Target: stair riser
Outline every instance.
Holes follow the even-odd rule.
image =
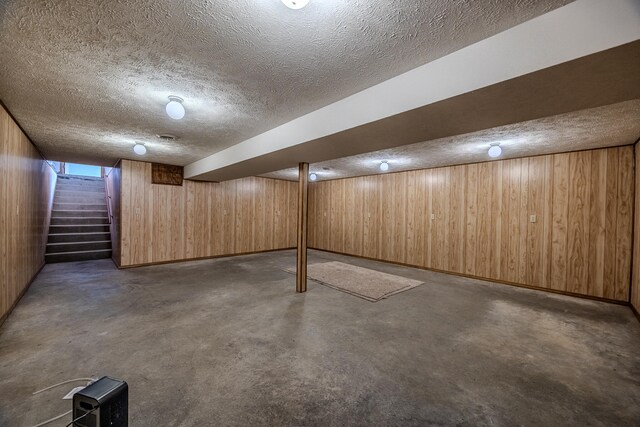
[[[56,184],[56,190],[73,191],[77,189],[80,191],[87,190],[100,191],[104,191],[104,184],[100,182],[95,184],[81,184],[62,182],[58,181]]]
[[[81,182],[103,182],[104,179],[100,177],[95,177],[81,176],[75,175],[59,174],[58,176],[58,180],[62,181]]]
[[[49,234],[74,233],[82,233],[105,232],[109,232],[109,225],[55,225],[51,225],[49,229]]]
[[[84,242],[101,241],[110,240],[110,233],[86,233],[84,234],[74,234],[70,235],[62,234],[49,234],[48,239],[48,243],[56,243],[79,242]]]
[[[98,218],[90,218],[92,217],[86,218],[79,217],[65,218],[61,218],[51,217],[51,225],[74,225],[91,224],[95,225],[96,224],[108,224],[108,217]]]
[[[96,250],[111,249],[111,241],[105,242],[82,242],[59,244],[51,244],[47,245],[46,252],[47,254],[52,253],[59,253],[81,251],[91,251]]]
[[[111,251],[105,251],[103,252],[89,252],[78,254],[63,254],[65,253],[47,254],[45,255],[45,259],[46,263],[54,263],[67,262],[82,261],[102,259],[111,258]]]
[[[65,203],[88,204],[101,204],[106,203],[105,200],[106,200],[104,196],[100,197],[96,197],[68,196],[61,197],[54,197],[54,203]]]
[[[105,191],[96,191],[92,192],[84,191],[80,192],[71,190],[56,190],[55,195],[57,197],[65,196],[78,197],[105,197]]]
[[[102,217],[107,217],[107,210],[91,211],[86,210],[76,211],[65,211],[59,210],[57,211],[52,211],[52,218],[61,217]]]
[[[56,182],[56,190],[73,190],[77,188],[82,189],[91,189],[95,191],[104,191],[105,187],[103,183],[76,183]]]
[[[53,211],[64,210],[83,210],[87,211],[100,210],[106,210],[106,203],[96,204],[89,204],[67,203],[57,203],[57,202],[53,204]]]

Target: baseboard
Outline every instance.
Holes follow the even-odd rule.
[[[640,312],[631,304],[629,304],[629,305],[637,320],[640,322]]]
[[[119,269],[121,269],[120,263],[117,258],[112,256],[112,258],[111,259],[115,266]]]
[[[0,328],[5,321],[15,308],[19,302],[25,294],[35,279],[39,274],[47,263],[43,263],[41,266],[22,290],[17,298],[13,303],[7,312],[0,317]]]
[[[273,252],[296,249],[296,247],[288,247],[286,248],[281,248],[256,251],[239,253],[229,254],[216,255],[212,256],[191,258],[171,260],[147,263],[127,265],[119,265],[114,259],[114,262],[119,269],[125,269],[141,267],[147,266],[168,264],[194,261],[230,257],[247,255],[264,253],[269,252]]]
[[[446,274],[473,279],[481,280],[493,283],[540,291],[562,295],[575,297],[621,305],[630,305],[627,301],[623,301],[588,295],[564,291],[545,288],[494,279],[437,269],[416,265],[392,261],[382,260],[374,258],[323,249],[309,247],[308,249],[348,256],[363,259],[397,265]]]

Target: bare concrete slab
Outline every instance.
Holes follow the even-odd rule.
[[[310,251],[310,262],[340,261],[421,281],[426,283],[375,304],[309,281],[307,294],[295,294],[295,278],[282,270],[296,265],[294,251],[282,252],[119,270],[109,260],[47,265],[0,330],[0,426],[28,426],[70,409],[70,402],[60,399],[73,385],[32,397],[31,392],[69,378],[109,375],[126,380],[130,386],[130,425],[135,426],[361,425],[632,426],[640,423],[640,324],[627,307],[555,295],[314,251]]]

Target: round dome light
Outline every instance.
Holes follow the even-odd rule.
[[[134,145],[133,150],[137,155],[142,155],[146,154],[147,150],[145,146],[142,144],[138,143]]]
[[[309,0],[282,0],[282,1],[285,5],[291,9],[300,9],[306,6],[309,2]]]
[[[501,155],[502,151],[501,147],[498,145],[493,145],[489,148],[488,153],[488,155],[493,158],[499,157]]]
[[[311,173],[309,176],[309,179],[312,181],[316,181],[317,179],[317,175],[315,173]]]
[[[385,172],[388,171],[389,167],[389,165],[387,161],[383,161],[380,165],[379,167],[381,171]]]
[[[170,101],[166,106],[166,112],[171,119],[179,120],[183,118],[185,114],[185,110],[183,104],[182,106],[183,99],[179,97],[175,96],[169,96]]]

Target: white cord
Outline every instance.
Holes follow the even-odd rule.
[[[58,383],[37,391],[32,394],[35,395],[54,388],[59,386],[73,382],[83,381],[87,381],[90,383],[86,385],[89,385],[97,380],[93,378],[75,378],[69,380]],[[66,412],[55,417],[40,423],[31,427],[40,427],[50,423],[66,416],[67,415],[72,413],[72,410]]]
[[[51,389],[68,383],[80,381],[87,381],[94,382],[97,380],[93,378],[74,378],[76,379],[72,379],[55,384],[45,388],[37,391],[32,394],[35,395],[40,393]]]
[[[33,426],[31,427],[40,427],[50,423],[59,419],[69,414],[71,414],[72,411],[70,410],[66,412],[48,420],[40,423]]]

